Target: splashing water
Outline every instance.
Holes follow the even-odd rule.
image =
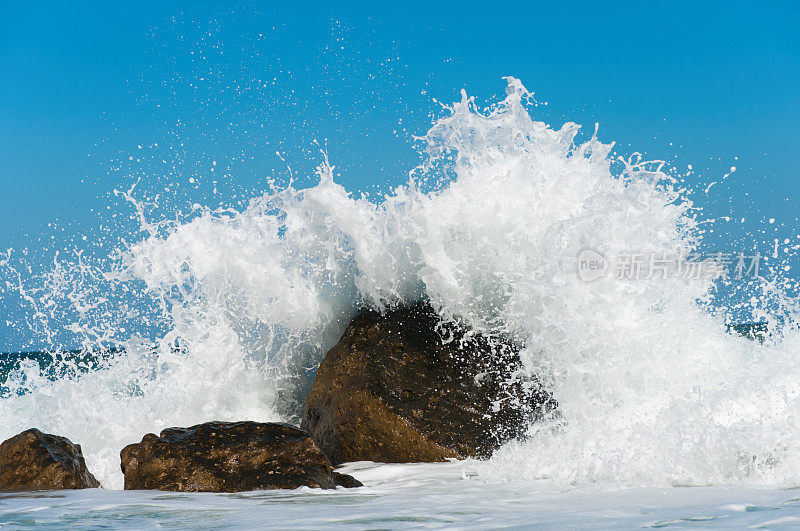
[[[610,158],[612,146],[596,139],[575,143],[580,126],[568,122],[558,131],[530,118],[526,105],[533,97],[517,79],[509,78],[506,99],[483,111],[465,94],[421,139],[428,155],[406,184],[376,203],[354,198],[333,180],[334,170],[325,157],[318,170],[319,184],[307,189],[283,188],[256,198],[244,210],[199,208],[185,222],[147,220],[134,188],[120,194],[135,207],[145,238],[126,247],[101,265],[61,260],[39,288],[30,288],[12,266],[10,253],[1,260],[9,283],[33,308],[30,323],[42,335],[52,326],[68,328],[86,349],[118,342],[125,352],[106,352],[97,367],[82,368],[62,356],[55,361],[72,369],[55,381],[30,362],[10,375],[0,406],[1,438],[33,426],[80,441],[89,465],[106,487],[121,487],[118,450],[150,431],[211,420],[297,421],[315,367],[362,304],[382,309],[428,297],[445,319],[458,318],[481,330],[511,337],[522,345],[526,369],[544,381],[559,403],[556,417],[532,425],[527,439],[508,443],[489,461],[474,464],[484,479],[545,478],[563,486],[602,483],[633,485],[746,483],[780,486],[800,485],[800,333],[787,325],[781,338],[761,344],[728,334],[705,305],[715,285],[713,278],[653,278],[628,281],[610,275],[585,283],[576,272],[576,256],[586,248],[611,256],[622,251],[685,255],[698,247],[700,235],[692,204],[658,162]],[[770,294],[790,320],[797,312],[774,288]],[[162,332],[148,336],[129,333],[144,322]]]

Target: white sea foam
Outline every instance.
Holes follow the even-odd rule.
[[[641,485],[750,483],[789,487],[800,482],[800,336],[789,327],[783,340],[762,344],[726,334],[722,322],[702,307],[714,284],[710,278],[644,278],[629,281],[609,274],[586,283],[576,272],[576,257],[587,248],[608,257],[624,252],[684,255],[696,248],[699,233],[691,204],[657,162],[643,162],[637,155],[619,162],[595,135],[585,142],[574,142],[580,127],[569,122],[557,130],[532,119],[525,104],[532,97],[518,80],[508,77],[507,98],[489,109],[479,109],[466,94],[423,137],[428,157],[404,185],[377,203],[355,198],[333,180],[333,168],[324,159],[316,186],[299,191],[291,187],[254,198],[244,211],[199,209],[190,221],[166,223],[139,218],[149,236],[125,248],[110,266],[92,273],[107,290],[135,290],[135,303],[109,307],[110,293],[82,297],[74,286],[51,282],[47,301],[58,297],[80,307],[74,322],[62,323],[89,341],[119,334],[122,323],[138,320],[143,299],[160,318],[164,334],[126,340],[126,350],[100,369],[52,382],[32,367],[13,376],[11,393],[0,402],[0,438],[31,426],[68,436],[82,444],[89,464],[107,488],[121,487],[118,451],[148,431],[209,420],[296,420],[314,367],[362,304],[382,309],[427,296],[446,318],[459,317],[480,330],[508,335],[520,343],[527,370],[544,381],[559,404],[557,417],[532,426],[528,439],[505,445],[491,460],[474,465],[483,479],[547,479],[561,486],[593,484]],[[123,194],[138,208],[134,190]]]
[[[722,486],[698,488],[615,488],[600,492],[581,489],[557,491],[546,481],[511,481],[488,486],[475,476],[470,463],[421,463],[389,465],[360,462],[347,465],[345,471],[358,477],[364,484],[364,488],[328,490],[306,488],[238,493],[169,493],[154,491],[117,492],[97,489],[5,495],[0,521],[13,528],[30,526],[112,528],[264,528],[298,529],[323,528],[363,529],[412,527],[427,529],[566,528],[575,529],[664,527],[696,529],[700,527],[794,529],[800,521],[800,499],[795,491]]]

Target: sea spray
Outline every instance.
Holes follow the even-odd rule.
[[[707,310],[715,282],[713,275],[624,278],[609,273],[589,282],[576,271],[579,254],[587,249],[607,258],[627,252],[684,258],[697,249],[701,235],[692,202],[659,162],[644,162],[638,154],[621,160],[595,134],[578,143],[579,125],[568,123],[556,130],[531,118],[528,106],[533,97],[516,78],[507,78],[506,99],[484,110],[465,94],[420,139],[427,157],[405,185],[374,201],[355,197],[334,181],[334,169],[323,153],[316,187],[272,189],[240,210],[198,206],[184,221],[149,219],[135,188],[117,192],[133,206],[145,237],[123,246],[103,263],[59,259],[53,271],[32,279],[17,274],[10,255],[3,258],[7,292],[17,292],[31,305],[37,332],[53,338],[52,329],[66,327],[86,348],[111,343],[125,348],[96,368],[53,381],[29,363],[11,376],[0,404],[1,438],[31,426],[67,436],[83,445],[88,464],[107,488],[121,487],[118,450],[150,431],[214,420],[297,420],[314,369],[361,305],[382,309],[427,297],[445,319],[458,319],[483,332],[508,336],[522,346],[526,371],[545,383],[560,406],[552,418],[532,425],[526,439],[507,444],[490,461],[476,465],[483,479],[547,478],[561,485],[612,484],[704,484],[742,482],[786,486],[800,483],[800,362],[797,357],[800,335],[789,325],[782,338],[761,344],[726,334],[722,319]]]

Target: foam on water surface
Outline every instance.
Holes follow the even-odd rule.
[[[236,528],[278,527],[282,529],[332,527],[363,529],[408,527],[418,528],[479,529],[548,527],[591,528],[719,528],[746,527],[776,529],[793,529],[800,521],[800,499],[798,491],[739,487],[651,488],[558,491],[544,481],[515,481],[489,485],[476,478],[471,463],[387,465],[363,462],[348,464],[344,470],[360,479],[365,487],[332,491],[303,488],[292,491],[259,491],[235,494],[203,494],[138,491],[123,492],[102,490],[64,491],[0,496],[0,525],[19,527],[35,525],[55,527],[76,526],[89,529],[114,527],[151,528],[171,527]]]
[[[109,357],[102,367],[52,381],[31,364],[5,382],[10,391],[0,402],[0,438],[33,426],[81,442],[89,466],[108,489],[122,487],[118,450],[149,432],[211,420],[297,421],[315,367],[362,304],[382,309],[428,297],[445,319],[459,319],[484,332],[509,336],[521,345],[527,376],[540,377],[558,402],[558,415],[531,426],[527,439],[506,444],[490,461],[469,465],[482,483],[542,480],[562,490],[587,486],[749,485],[800,486],[800,333],[788,324],[782,337],[761,344],[725,333],[724,323],[703,304],[715,287],[711,278],[643,278],[633,281],[607,275],[589,282],[577,275],[576,258],[587,248],[608,257],[627,251],[684,256],[696,249],[701,235],[691,201],[660,163],[610,157],[612,147],[596,137],[576,143],[579,126],[568,122],[557,130],[533,119],[526,104],[532,96],[517,79],[507,78],[506,99],[482,110],[465,93],[422,138],[428,156],[405,185],[376,201],[354,197],[334,180],[334,169],[323,154],[316,187],[273,189],[240,210],[197,207],[189,220],[148,220],[135,188],[121,193],[139,214],[144,238],[127,245],[101,267],[82,262],[58,263],[44,290],[29,290],[21,276],[9,275],[11,285],[28,298],[43,323],[50,308],[64,303],[75,310],[75,320],[54,325],[69,328],[89,346],[123,335],[125,351]],[[145,314],[158,321],[161,332],[142,337],[126,334]],[[797,313],[773,282],[770,295],[789,324]],[[9,255],[2,267],[15,273]]]

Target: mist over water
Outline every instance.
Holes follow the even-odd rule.
[[[47,345],[56,345],[65,332],[87,352],[99,348],[98,367],[83,365],[53,347],[57,379],[31,361],[9,376],[0,405],[0,439],[34,426],[81,443],[89,467],[107,488],[120,488],[119,450],[148,432],[212,420],[298,421],[315,368],[361,306],[385,309],[427,297],[446,319],[459,319],[480,331],[507,336],[521,345],[526,375],[543,381],[560,406],[554,416],[531,426],[527,439],[506,444],[489,461],[473,464],[483,480],[547,479],[560,486],[753,484],[783,487],[800,485],[800,338],[791,281],[776,264],[769,279],[744,279],[738,288],[752,295],[753,318],[780,318],[781,331],[762,344],[726,333],[724,323],[735,308],[718,297],[721,282],[706,276],[624,279],[608,274],[588,283],[577,274],[577,257],[588,248],[610,257],[627,252],[685,257],[702,247],[703,226],[681,176],[659,162],[645,162],[636,154],[619,159],[597,129],[588,140],[578,140],[579,126],[570,122],[556,129],[536,120],[535,99],[519,80],[508,76],[505,98],[484,108],[462,91],[462,99],[446,107],[419,141],[424,161],[410,172],[406,184],[384,194],[356,196],[337,182],[336,160],[329,160],[324,144],[315,144],[316,184],[306,188],[278,179],[238,204],[194,203],[189,212],[169,212],[169,194],[149,187],[146,174],[114,192],[122,218],[132,214],[135,231],[118,234],[108,257],[60,256],[40,273],[26,269],[11,251],[0,256],[6,295],[13,293],[31,308],[25,325]],[[778,260],[796,254],[796,240],[775,244]],[[223,172],[222,164],[209,159],[208,171]]]

